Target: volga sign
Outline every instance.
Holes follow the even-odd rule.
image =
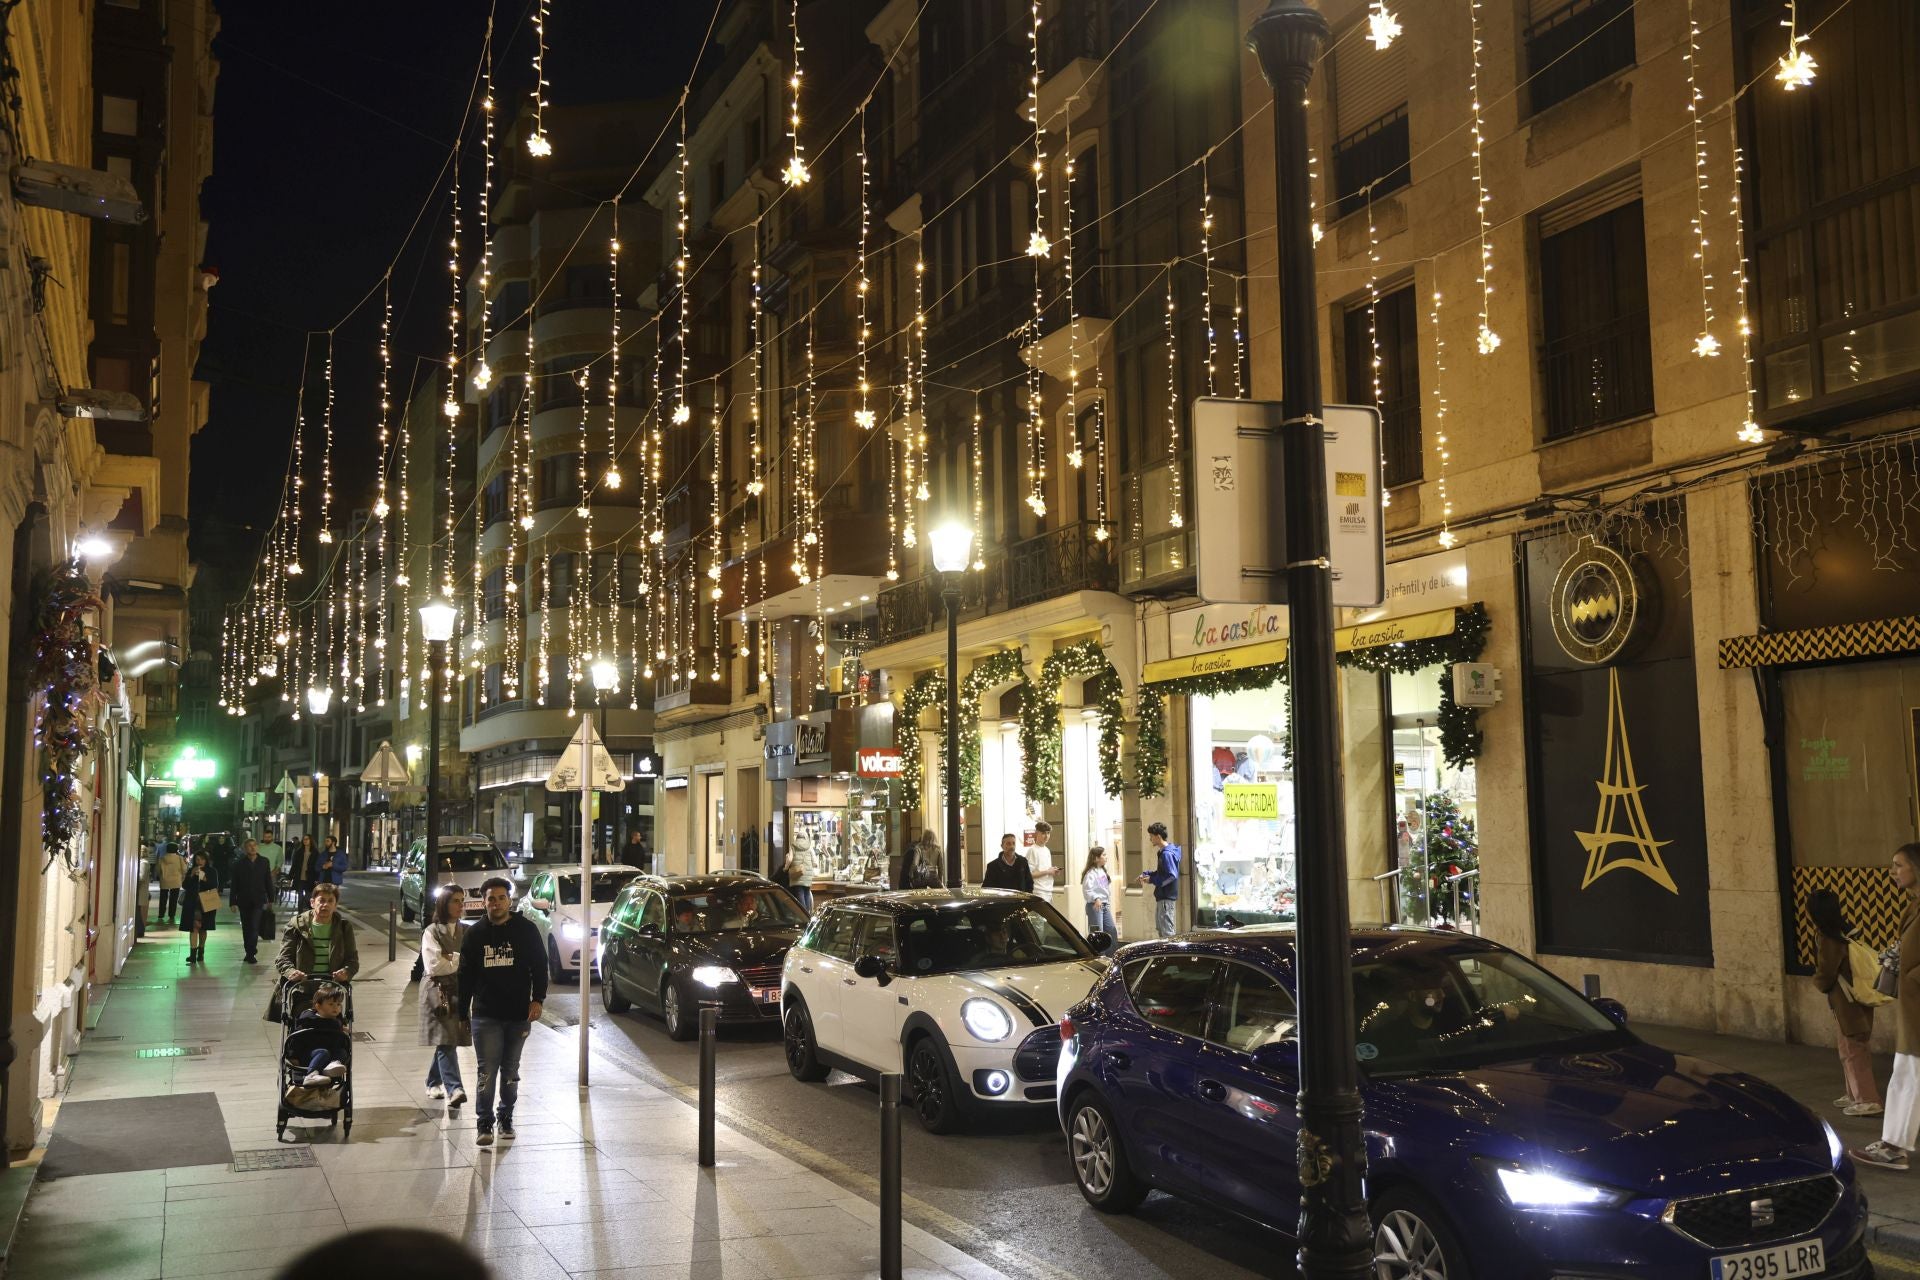
[[[865,748],[857,751],[856,764],[858,776],[866,778],[891,778],[904,776],[904,757],[898,748]]]

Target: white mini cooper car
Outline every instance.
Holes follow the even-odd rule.
[[[847,897],[825,904],[785,960],[782,987],[784,1047],[790,1071],[799,1081],[819,1081],[835,1066],[862,1075],[902,1073],[917,1116],[930,1132],[941,1133],[963,1128],[973,1114],[991,1109],[1051,1106],[1055,1095],[1055,1070],[1061,1047],[1058,1018],[1105,973],[1112,939],[1100,933],[1086,940],[1050,905],[1031,894],[989,889],[928,889]]]

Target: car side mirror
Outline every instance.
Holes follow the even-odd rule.
[[[1617,1024],[1624,1026],[1628,1021],[1628,1011],[1625,1005],[1616,999],[1602,996],[1590,997],[1590,1003],[1598,1010]]]
[[[649,921],[638,926],[638,932],[641,936],[658,937],[661,932],[659,924],[655,922]]]
[[[553,902],[549,899],[537,897],[530,899],[530,904],[537,909],[544,911],[551,911],[553,908]]]
[[[879,956],[869,954],[861,956],[855,963],[854,970],[858,977],[875,980],[881,988],[889,985],[893,979],[888,962]]]
[[[1250,1056],[1255,1066],[1263,1070],[1297,1076],[1299,1067],[1298,1041],[1291,1038],[1267,1043],[1252,1051]]]
[[[1111,951],[1115,944],[1115,939],[1110,933],[1103,931],[1095,931],[1087,935],[1087,942],[1095,954],[1104,955]]]

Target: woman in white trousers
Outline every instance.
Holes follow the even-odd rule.
[[[1852,1153],[1858,1163],[1902,1172],[1909,1168],[1909,1155],[1920,1143],[1920,900],[1920,843],[1908,843],[1894,851],[1891,868],[1894,881],[1907,899],[1900,927],[1898,968],[1896,1057],[1885,1098],[1882,1139]]]

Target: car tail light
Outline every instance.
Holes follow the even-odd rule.
[[[1062,1015],[1060,1022],[1060,1036],[1063,1044],[1072,1041],[1076,1032],[1076,1028],[1070,1016]]]

